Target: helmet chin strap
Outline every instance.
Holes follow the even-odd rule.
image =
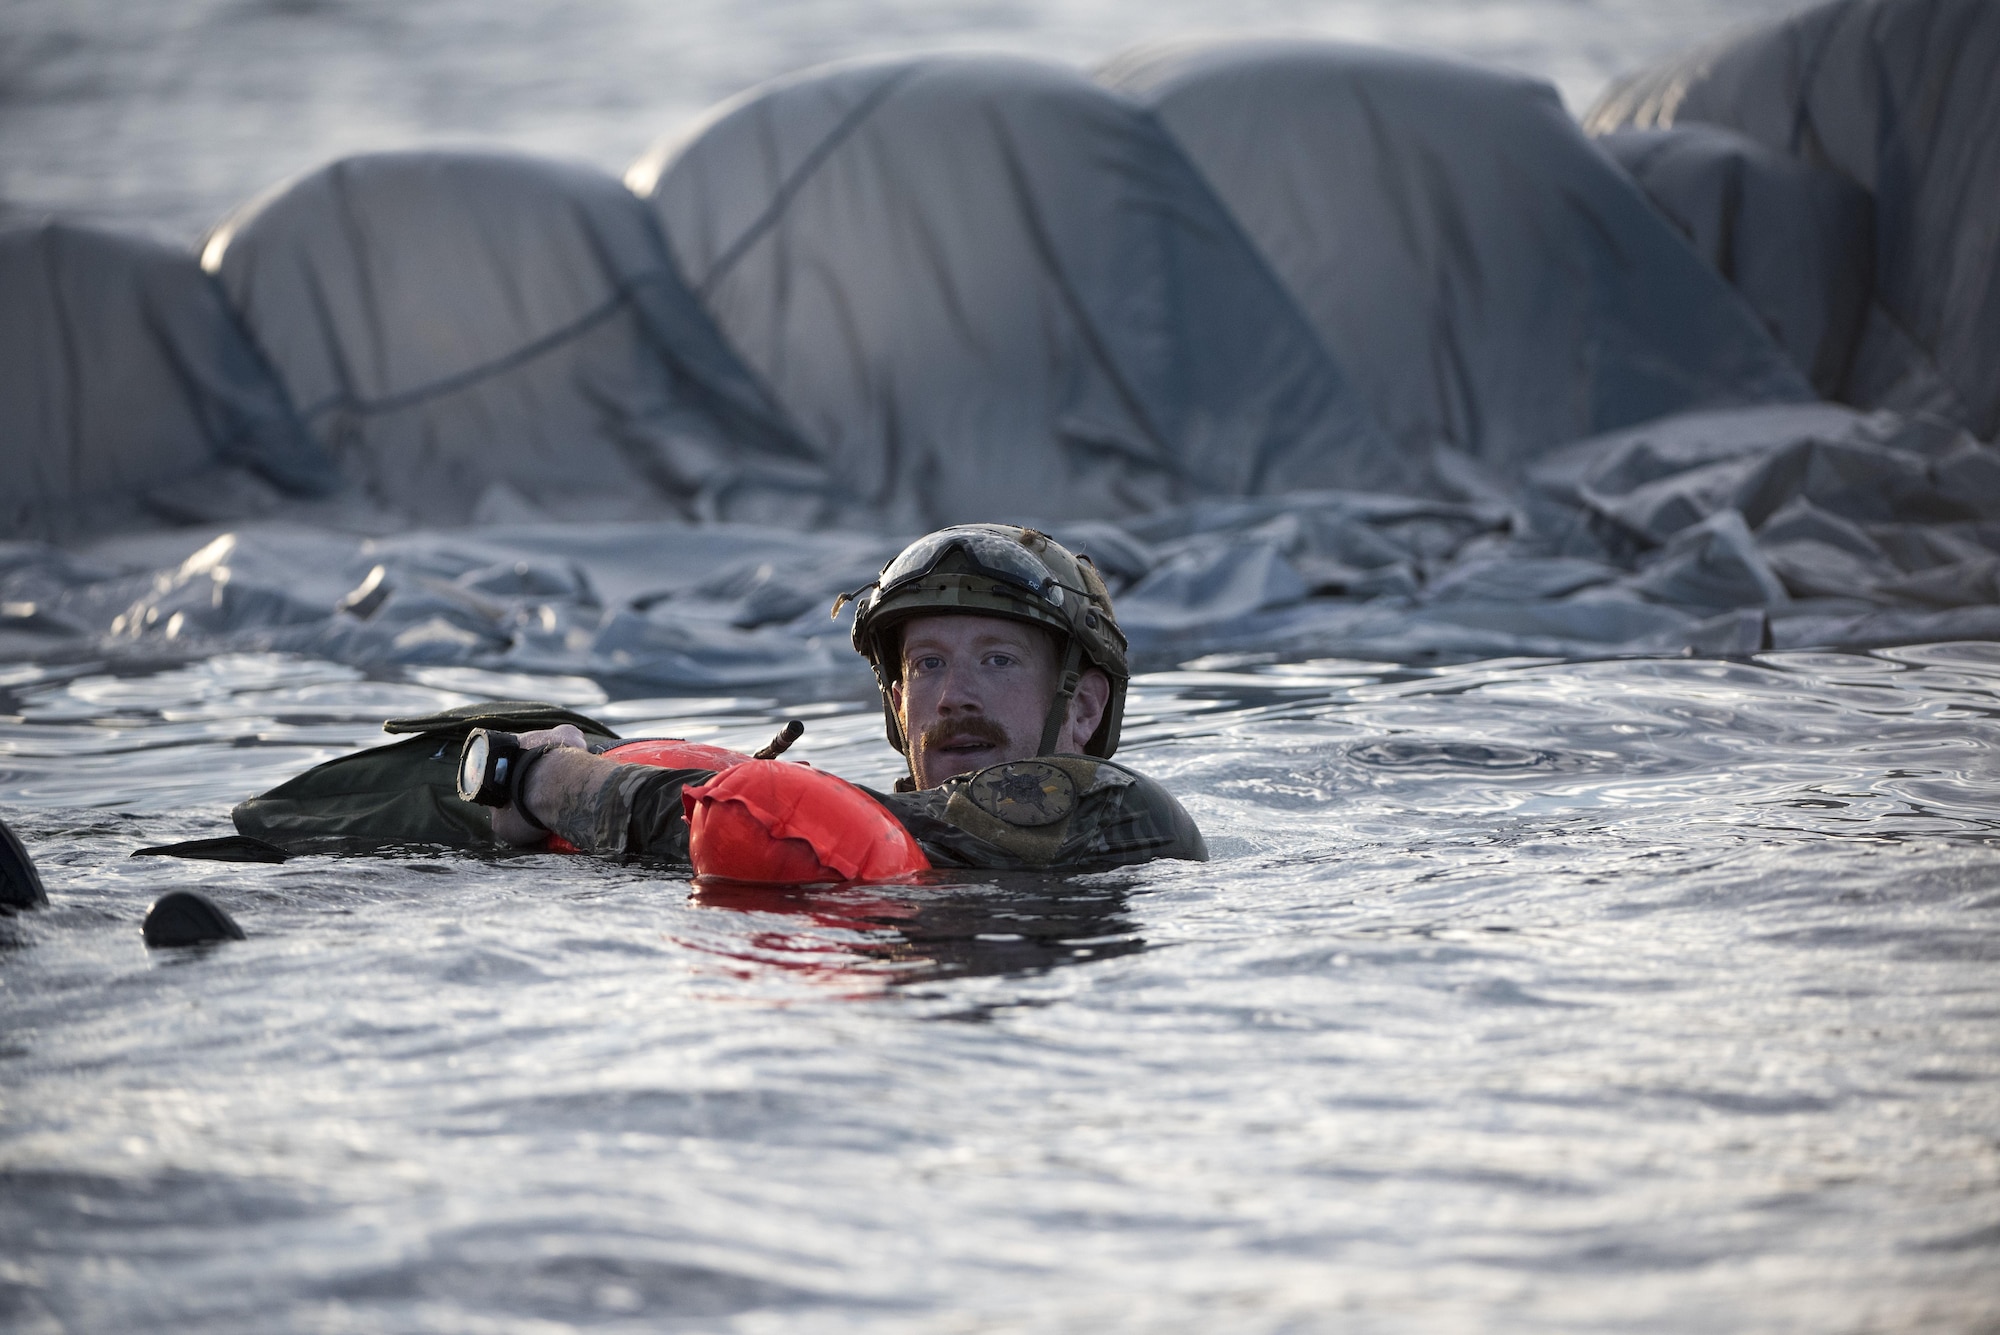
[[[904,730],[893,706],[889,683],[879,664],[876,668],[877,681],[882,701],[884,716],[891,737],[898,746],[906,764],[906,774],[895,781],[894,792],[913,792],[918,790],[913,757],[914,743]]]
[[[1070,636],[1068,640],[1057,691],[1046,719],[1036,755],[1054,754],[1066,721],[1069,707],[1079,683],[1082,658],[1082,647],[1076,636]]]

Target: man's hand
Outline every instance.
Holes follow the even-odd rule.
[[[528,770],[526,791],[521,794],[529,810],[551,828],[557,828],[556,813],[550,809],[549,799],[555,793],[572,785],[550,782],[563,776],[556,772],[574,766],[577,760],[562,753],[571,750],[581,752],[583,760],[595,760],[582,733],[574,725],[564,724],[555,728],[524,733],[519,736],[524,749],[551,748],[553,752],[532,762]],[[492,809],[491,822],[495,838],[511,846],[536,846],[545,839],[547,832],[531,824],[513,804],[506,807]]]

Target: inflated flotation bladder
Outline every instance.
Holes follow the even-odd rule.
[[[637,739],[620,743],[600,754],[621,763],[675,769],[695,769],[723,771],[751,760],[751,756],[721,747],[678,739]],[[543,845],[547,852],[577,853],[578,849],[559,835],[550,834]]]
[[[624,764],[638,764],[664,768],[724,770],[752,759],[749,755],[717,746],[677,739],[638,739],[619,743],[600,754]]]
[[[774,760],[751,760],[728,769],[706,784],[682,790],[689,827],[690,859],[697,875],[771,884],[891,879],[929,868],[930,862],[910,834],[880,803],[850,783],[804,765]]]

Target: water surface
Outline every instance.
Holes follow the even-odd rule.
[[[247,655],[137,675],[22,665],[0,680],[0,806],[39,855],[54,907],[0,924],[0,1310],[17,1329],[709,1330],[1974,1331],[2000,1323],[2000,721],[2000,646],[1954,646],[1730,661],[1499,662],[1417,672],[1349,662],[1208,661],[1139,681],[1124,756],[1177,791],[1208,833],[1216,860],[1065,878],[966,875],[917,886],[786,892],[720,888],[594,859],[424,851],[251,866],[126,858],[139,845],[223,832],[233,800],[375,737],[381,717],[539,687],[625,730],[755,745],[789,712],[810,721],[797,755],[866,782],[894,774],[873,708],[860,699],[607,699],[591,682],[433,670],[381,681],[332,665]],[[196,885],[236,912],[250,939],[207,950],[146,952],[137,925],[152,897]]]

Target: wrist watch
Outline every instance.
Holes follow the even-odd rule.
[[[557,747],[553,743],[525,749],[518,735],[497,730],[475,729],[470,732],[462,749],[457,776],[457,794],[465,801],[496,808],[511,806],[532,826],[545,831],[549,828],[529,811],[524,801],[526,776],[536,761]]]

